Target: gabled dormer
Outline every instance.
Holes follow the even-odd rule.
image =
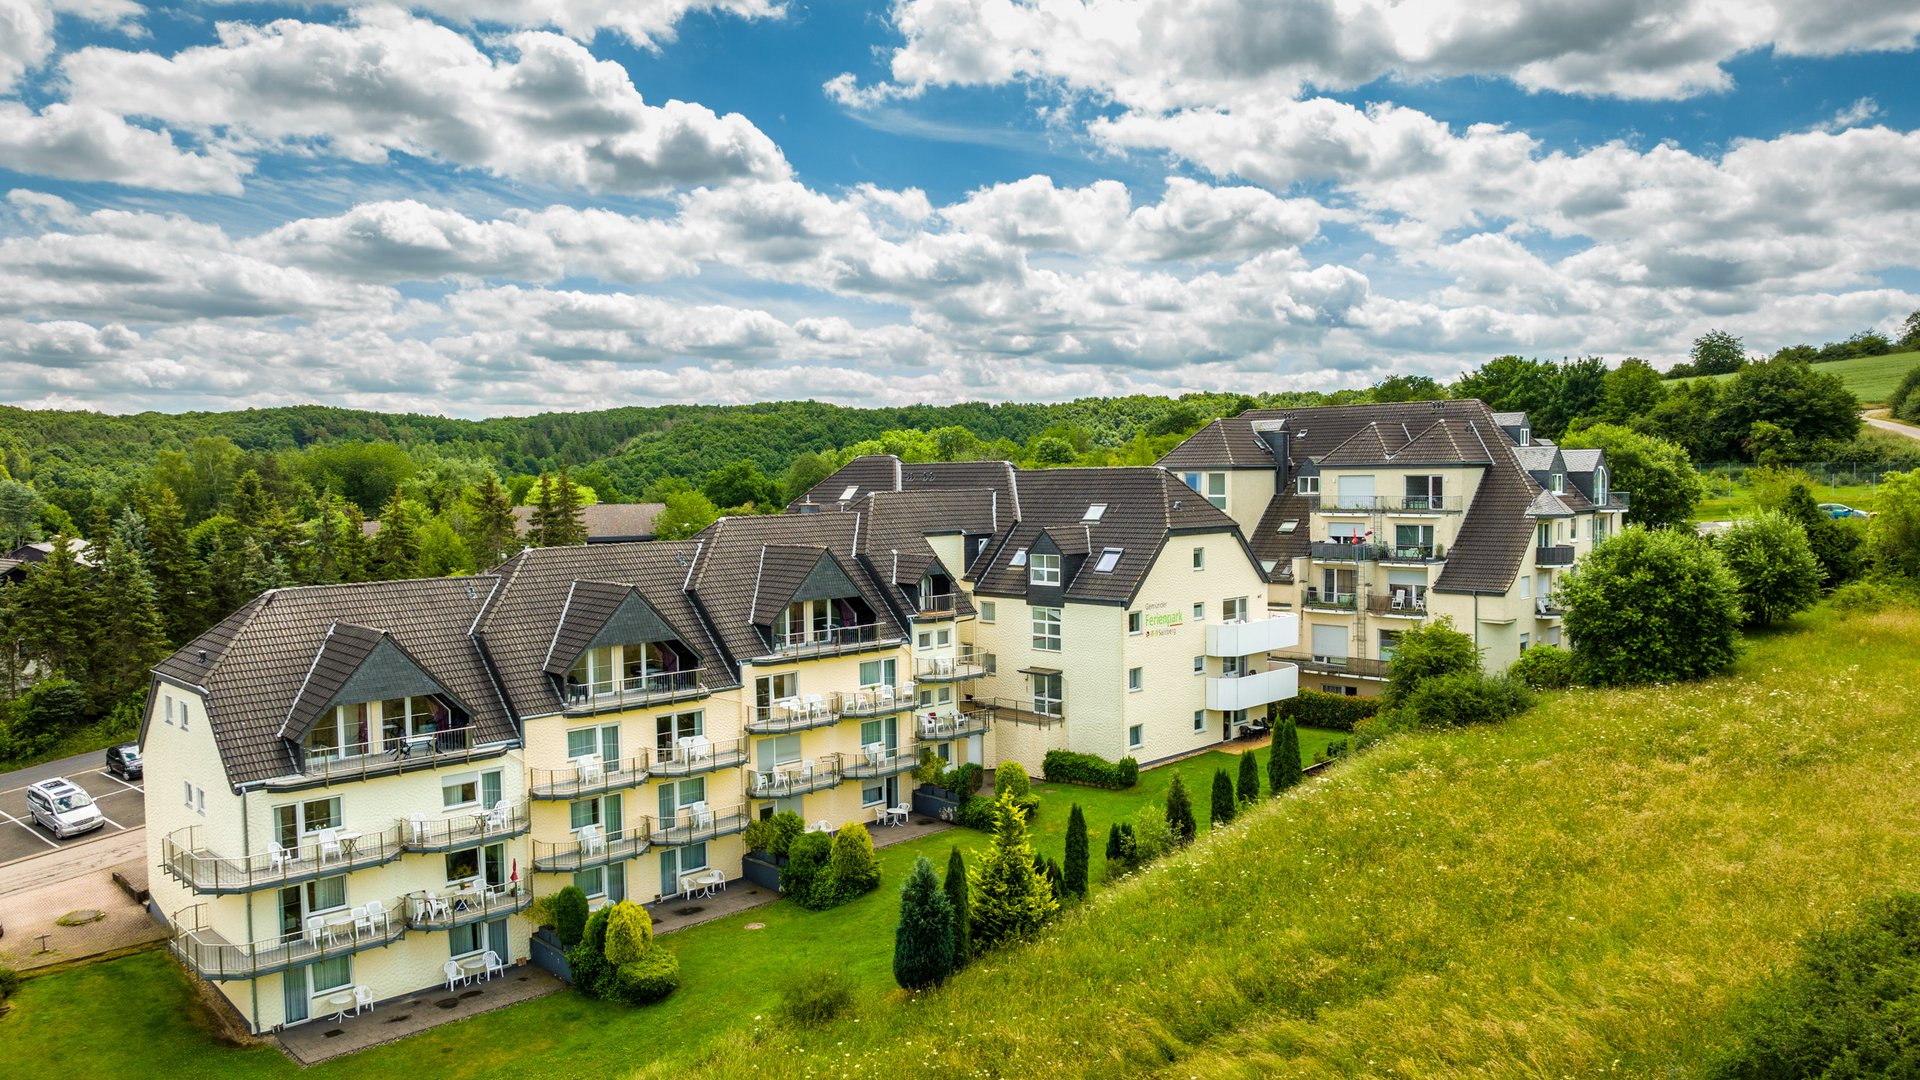
[[[827,548],[791,545],[763,545],[750,618],[774,655],[820,655],[878,643],[884,635],[879,617],[845,565]]]
[[[279,736],[287,742],[300,772],[356,759],[430,760],[436,755],[469,751],[473,712],[386,631],[350,623],[334,622],[319,647],[281,725]]]
[[[1030,605],[1041,607],[1057,607],[1063,605],[1066,588],[1077,578],[1090,550],[1086,529],[1070,526],[1057,526],[1045,529],[1034,539],[1027,557],[1027,600]]]
[[[702,655],[630,583],[575,580],[552,637],[544,667],[566,712],[588,712],[635,707],[704,694]]]

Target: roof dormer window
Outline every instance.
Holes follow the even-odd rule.
[[[1565,474],[1556,472],[1551,475],[1552,490],[1555,495],[1565,494]]]
[[[1010,565],[1014,567],[1021,567],[1027,565],[1028,555],[1028,548],[1022,547],[1015,551],[1010,561]]]
[[[1521,428],[1518,432],[1517,442],[1521,446],[1526,446],[1531,445],[1530,428]]]
[[[1082,523],[1094,523],[1101,520],[1107,508],[1107,503],[1094,503],[1089,506],[1083,515]]]
[[[1032,556],[1030,570],[1030,585],[1059,585],[1061,581],[1061,557],[1056,554],[1036,554]]]
[[[1113,547],[1104,549],[1094,569],[1094,573],[1108,574],[1114,571],[1123,552],[1122,548]]]

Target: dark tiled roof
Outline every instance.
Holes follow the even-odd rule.
[[[477,745],[518,741],[518,731],[468,630],[501,579],[483,576],[282,589],[266,592],[155,667],[160,676],[205,689],[210,720],[229,782],[238,786],[286,775],[295,769],[290,747],[278,734],[335,624],[344,623],[388,634],[423,671],[471,711]]]
[[[1198,469],[1270,469],[1275,466],[1271,449],[1255,432],[1249,423],[1238,422],[1238,417],[1212,421],[1184,441],[1157,462],[1161,467],[1176,471]]]
[[[808,505],[817,508],[850,508],[854,502],[879,492],[968,491],[990,492],[987,511],[1002,526],[1020,516],[1019,497],[1014,468],[1009,462],[993,460],[907,464],[889,454],[857,457],[789,506],[790,513]],[[842,498],[851,489],[851,497]]]
[[[1274,563],[1274,574],[1290,574],[1289,560],[1309,554],[1312,535],[1312,514],[1317,505],[1317,498],[1299,495],[1291,484],[1270,501],[1249,542],[1257,558],[1264,563]],[[1281,533],[1281,525],[1290,520],[1299,523],[1291,533]]]
[[[830,507],[842,502],[849,502],[873,491],[900,491],[900,459],[890,455],[868,455],[854,458],[812,488],[801,498],[789,506],[790,510],[804,503]]]
[[[830,551],[890,635],[905,636],[907,631],[896,614],[898,607],[886,588],[853,557],[865,516],[852,511],[722,518],[695,537],[696,550],[689,584],[697,605],[730,653],[741,661],[767,654],[768,644],[754,624],[767,616],[754,610],[760,591],[762,553],[772,548],[815,548]]]
[[[582,508],[582,520],[589,542],[614,542],[651,539],[654,535],[654,520],[664,509],[664,503],[599,503]],[[533,506],[513,507],[516,532],[524,536],[530,524]]]
[[[715,639],[683,589],[697,546],[694,542],[658,541],[530,549],[514,556],[495,571],[502,583],[474,628],[517,714],[525,719],[559,712],[561,692],[544,670],[559,633],[563,616],[570,617],[568,598],[594,605],[617,604],[629,585],[700,660],[703,684],[715,689],[738,686],[737,667]],[[571,632],[576,638],[592,620],[590,615]],[[578,595],[576,583],[589,589],[585,599]]]
[[[335,623],[329,630],[299,691],[289,709],[282,731],[284,737],[300,739],[362,664],[387,637],[382,631],[347,623]]]

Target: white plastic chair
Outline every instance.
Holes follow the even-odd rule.
[[[589,857],[596,854],[606,854],[606,838],[600,826],[596,825],[587,825],[577,830],[581,854]]]
[[[331,859],[344,859],[344,848],[338,837],[338,829],[328,828],[319,831],[317,838],[321,862],[325,862]]]
[[[365,907],[369,933],[373,933],[376,923],[381,931],[390,929],[390,916],[384,906],[384,902],[377,900],[370,900]]]
[[[821,719],[827,716],[829,712],[823,696],[819,694],[810,694],[803,699],[807,715],[810,719]]]
[[[823,819],[812,823],[808,828],[809,832],[830,833],[833,831],[832,827],[829,822]]]
[[[488,832],[505,831],[510,825],[510,812],[504,800],[497,802],[487,815],[483,825],[483,831]]]
[[[483,954],[486,978],[490,979],[496,975],[504,974],[504,965],[500,956],[494,951],[490,949]]]
[[[706,736],[692,736],[685,740],[689,762],[698,762],[710,760],[712,753],[711,741]]]
[[[296,861],[297,855],[275,844],[267,850],[273,872],[284,872],[289,862]]]
[[[353,932],[357,937],[363,929],[369,937],[374,933],[373,920],[368,906],[354,906],[350,911],[353,927]]]
[[[814,780],[816,775],[814,762],[810,760],[803,763],[798,774],[798,779],[802,785],[810,784]]]
[[[319,915],[310,915],[305,920],[305,940],[312,944],[319,944],[326,931],[327,921],[325,916]]]
[[[894,824],[903,825],[910,823],[911,803],[903,802],[893,808],[893,816],[898,819]]]
[[[930,738],[934,737],[937,733],[937,722],[936,717],[931,715],[922,718],[923,732],[923,737]]]
[[[373,1011],[374,999],[370,987],[363,985],[357,985],[353,987],[354,1003],[353,1015],[359,1016],[362,1011]]]
[[[447,980],[447,987],[450,992],[469,981],[471,976],[467,975],[458,962],[453,960],[447,960],[443,966],[443,972]]]
[[[578,781],[584,784],[598,782],[604,777],[604,764],[599,754],[588,754],[573,759],[573,764],[576,770]]]
[[[868,764],[877,766],[882,763],[886,750],[885,743],[874,743],[863,746],[863,752]]]
[[[415,813],[410,818],[412,839],[415,844],[424,844],[428,838],[429,825],[427,819],[423,814]]]

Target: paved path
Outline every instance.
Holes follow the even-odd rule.
[[[1868,425],[1913,439],[1920,440],[1920,427],[1914,426],[1884,418],[1878,415],[1863,413],[1862,418]]]
[[[5,927],[5,938],[0,940],[0,964],[25,971],[165,939],[167,932],[150,918],[144,908],[111,880],[111,869],[98,869],[79,877],[70,877],[0,895],[0,925]],[[83,908],[103,912],[106,918],[77,926],[57,926],[60,916]],[[48,952],[39,952],[43,934]]]

